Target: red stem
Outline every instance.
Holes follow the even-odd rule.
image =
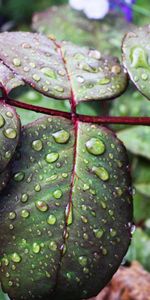
[[[74,113],[60,111],[42,107],[36,106],[18,101],[11,99],[5,99],[5,102],[13,106],[28,110],[34,111],[38,113],[42,113],[44,114],[58,116],[63,117],[69,119],[78,120],[84,122],[92,123],[107,124],[118,124],[137,125],[145,125],[150,126],[150,117],[132,117],[124,116],[126,117],[114,116],[91,116],[75,114]],[[0,98],[0,100],[4,100],[4,98]]]

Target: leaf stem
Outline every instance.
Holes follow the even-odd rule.
[[[145,125],[150,126],[150,117],[134,117],[122,116],[124,117],[118,116],[90,116],[77,114],[69,112],[65,112],[51,109],[33,105],[18,101],[8,98],[9,99],[5,99],[1,96],[0,100],[5,100],[6,103],[11,105],[17,107],[28,110],[38,112],[36,113],[41,113],[49,115],[58,116],[66,118],[71,120],[72,119],[75,121],[80,120],[78,121],[85,122],[93,123],[106,124],[117,124],[136,125]]]

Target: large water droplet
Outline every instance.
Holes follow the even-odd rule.
[[[149,68],[148,62],[148,58],[146,53],[144,49],[140,47],[135,47],[131,49],[131,52],[130,56],[132,64],[132,67],[139,68]]]
[[[10,220],[14,220],[16,217],[16,213],[12,211],[12,212],[9,213],[9,218]]]
[[[22,218],[28,218],[30,214],[28,210],[24,209],[21,211],[21,214]]]
[[[60,131],[53,133],[52,136],[54,137],[55,141],[56,142],[62,144],[66,143],[66,141],[67,143],[70,137],[70,135],[67,131],[63,130],[60,130]]]
[[[62,191],[60,190],[55,190],[53,193],[54,198],[59,199],[62,197]]]
[[[17,135],[17,131],[15,129],[11,128],[8,128],[3,131],[3,132],[6,138],[7,137],[9,139],[15,139]]]
[[[32,143],[32,148],[36,151],[41,151],[43,147],[43,144],[41,140],[34,140]]]
[[[101,180],[106,181],[109,179],[109,174],[107,170],[103,167],[93,167],[92,170]]]
[[[13,178],[16,182],[20,182],[24,179],[25,175],[24,172],[19,172],[14,174]]]
[[[58,161],[59,155],[57,152],[55,152],[47,154],[45,159],[47,163],[52,163],[56,161],[57,159]]]
[[[86,142],[86,147],[89,153],[93,154],[94,155],[98,155],[103,154],[105,150],[105,146],[103,142],[104,141],[99,140],[101,139],[96,138],[92,138]]]

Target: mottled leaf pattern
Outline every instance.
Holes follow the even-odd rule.
[[[8,293],[13,300],[27,299],[60,299],[80,299],[87,298],[97,293],[110,279],[118,267],[127,250],[130,240],[130,234],[132,218],[132,200],[126,151],[121,143],[110,130],[98,125],[86,124],[77,121],[74,129],[72,122],[60,117],[45,117],[23,128],[21,142],[12,165],[12,178],[7,189],[1,193],[0,212],[0,227],[1,231],[0,240],[0,278],[4,292]]]
[[[124,66],[126,67],[131,79],[134,83],[141,93],[149,99],[150,99],[150,25],[148,25],[143,27],[135,29],[133,32],[129,32],[125,37],[123,43],[123,54]]]
[[[127,75],[117,59],[112,57],[104,57],[96,50],[91,50],[87,48],[81,48],[69,43],[59,43],[40,34],[24,32],[14,32],[12,33],[4,33],[0,34],[0,58],[9,69],[26,83],[30,85],[35,89],[47,96],[62,99],[70,99],[76,106],[80,101],[95,100],[93,99],[100,100],[111,99],[120,95],[127,88]]]

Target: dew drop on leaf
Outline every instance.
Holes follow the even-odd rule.
[[[63,130],[61,130],[59,131],[52,134],[52,135],[54,138],[55,142],[62,144],[67,143],[70,137],[70,135],[67,131]]]
[[[90,153],[94,155],[98,155],[103,154],[105,150],[105,146],[104,144],[100,139],[96,138],[92,138],[86,142],[86,147],[89,153]]]

